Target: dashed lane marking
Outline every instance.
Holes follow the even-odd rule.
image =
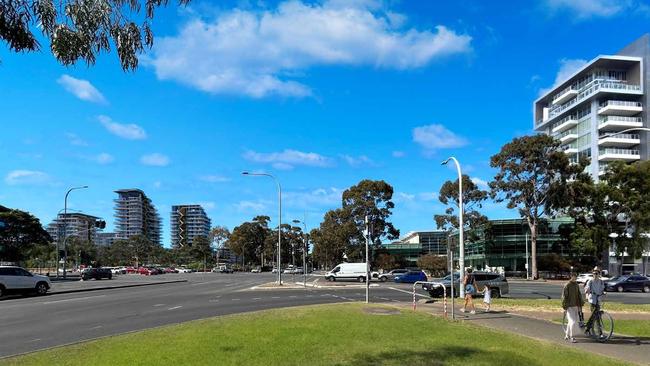
[[[166,304],[154,304],[153,307],[158,307],[163,306]]]
[[[166,309],[169,310],[173,310],[178,309],[183,307],[181,306],[176,306],[174,307]]]
[[[252,298],[252,300],[261,300],[261,298]]]
[[[85,300],[93,298],[99,298],[107,296],[105,295],[99,295],[97,296],[93,296],[74,298],[61,300],[49,301],[41,303],[46,305],[49,304],[50,304],[66,302],[75,301]]]

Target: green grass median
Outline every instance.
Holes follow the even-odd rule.
[[[388,365],[410,366],[419,365],[569,365],[587,364],[591,366],[604,365],[624,365],[619,362],[549,343],[522,338],[465,323],[451,322],[425,314],[374,305],[354,304],[339,304],[281,309],[215,318],[152,329],[44,351],[9,359],[0,360],[0,365],[227,365],[314,365],[358,365],[365,366]]]

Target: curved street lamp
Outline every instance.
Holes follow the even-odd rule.
[[[463,215],[464,215],[462,180],[462,174],[460,165],[457,159],[452,156],[447,159],[440,164],[443,165],[447,165],[449,161],[453,160],[456,166],[458,175],[458,192],[459,210],[458,214],[459,218],[459,265],[461,273],[460,278],[462,282],[462,275],[463,277],[465,272],[464,263],[464,242],[463,238],[464,234]],[[463,286],[459,284],[459,297],[464,298],[465,294],[465,290]],[[452,285],[453,290],[453,261],[452,263],[452,269],[451,273]]]
[[[86,189],[89,187],[86,185],[83,186],[73,187],[68,190],[65,195],[64,202],[64,213],[63,248],[64,252],[63,271],[63,278],[66,279],[66,273],[67,251],[66,243],[67,229],[67,223],[68,219],[67,214],[67,201],[69,193],[74,190]],[[57,272],[56,276],[58,277],[58,270],[59,268],[58,263],[58,259],[56,268]],[[57,249],[57,259],[58,257],[58,247]]]
[[[278,281],[277,279],[278,285],[282,285],[281,274],[281,242],[282,204],[281,186],[280,183],[276,177],[270,174],[266,173],[255,173],[244,171],[241,175],[252,176],[264,176],[272,178],[276,182],[278,190],[278,205],[279,209],[278,218],[278,233],[277,256],[277,263]]]

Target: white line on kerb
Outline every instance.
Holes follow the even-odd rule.
[[[60,300],[51,301],[43,302],[43,304],[49,304],[65,302],[74,301],[91,299],[92,298],[98,298],[107,296],[105,295],[99,295],[97,296],[92,296],[75,298]]]
[[[168,308],[168,310],[173,310],[178,309],[183,307],[181,306],[174,306],[176,307]]]

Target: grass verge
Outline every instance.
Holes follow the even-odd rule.
[[[452,323],[426,314],[404,311],[388,315],[370,314],[367,309],[393,309],[375,305],[341,304],[282,309],[202,320],[133,333],[30,354],[14,358],[0,360],[0,365],[199,365],[359,365],[364,366],[391,365],[548,365],[587,364],[591,366],[604,365],[623,365],[624,363],[549,343],[531,340],[464,323]]]
[[[540,311],[563,312],[561,305],[561,300],[557,299],[553,299],[549,300],[545,299],[522,299],[501,298],[492,300],[493,307],[516,309],[528,311]],[[604,307],[607,311],[612,312],[646,313],[650,311],[650,304],[626,304],[615,302],[605,302]]]

